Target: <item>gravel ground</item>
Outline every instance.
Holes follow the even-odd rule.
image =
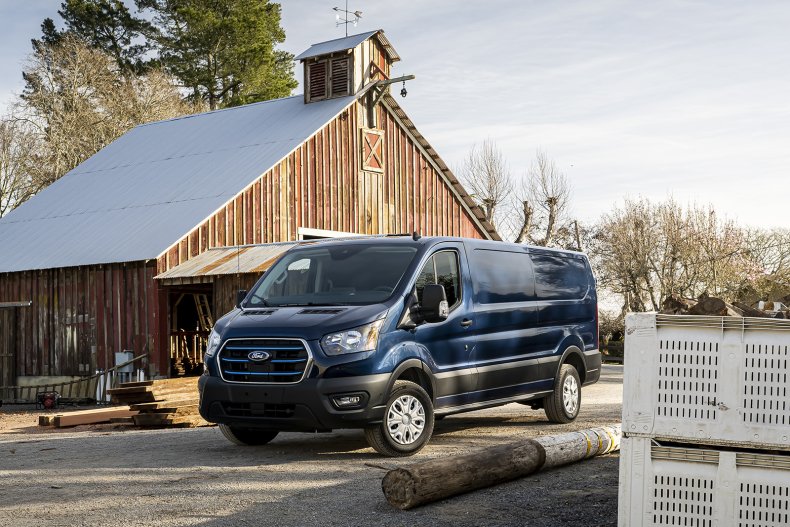
[[[540,435],[551,434],[620,422],[622,396],[622,366],[605,365],[600,383],[584,388],[581,415],[571,425],[549,425],[543,413],[517,404],[448,417],[437,424],[431,443],[417,456],[398,461],[381,457],[368,448],[360,431],[342,431],[325,434],[283,434],[264,447],[236,447],[225,440],[217,428],[148,431],[98,425],[53,431],[36,427],[38,413],[5,406],[0,414],[0,527],[79,526],[266,526],[301,525],[343,526],[362,525],[501,526],[616,525],[618,455],[612,454],[439,502],[406,512],[389,507],[379,487],[384,471],[368,464],[390,467],[472,451],[477,448]]]

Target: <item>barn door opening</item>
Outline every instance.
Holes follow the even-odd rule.
[[[7,400],[13,400],[15,396],[10,388],[16,384],[17,325],[19,307],[6,307],[0,306],[0,401]]]
[[[213,304],[213,288],[211,284],[201,284],[188,287],[172,288],[169,293],[170,311],[170,377],[201,375],[203,366],[202,359],[209,334],[214,323]]]

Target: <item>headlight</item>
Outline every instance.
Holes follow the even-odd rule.
[[[327,335],[321,339],[321,346],[324,352],[328,355],[336,355],[361,352],[374,350],[378,343],[379,331],[385,319],[381,319],[369,324],[363,326]]]
[[[221,338],[219,334],[213,329],[212,330],[208,338],[207,345],[205,354],[208,358],[214,356],[218,349],[221,342]]]

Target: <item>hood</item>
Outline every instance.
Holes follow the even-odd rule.
[[[300,338],[307,340],[317,340],[329,333],[349,329],[372,322],[386,315],[388,308],[384,303],[364,306],[321,306],[275,307],[243,311],[236,309],[217,321],[215,328],[223,340],[230,338],[267,337]]]

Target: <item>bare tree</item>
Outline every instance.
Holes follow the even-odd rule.
[[[624,311],[660,310],[664,300],[670,296],[693,298],[706,294],[734,299],[741,288],[743,279],[754,266],[748,257],[748,249],[744,232],[733,221],[720,218],[712,207],[689,206],[685,208],[670,200],[656,204],[644,199],[633,200],[627,199],[623,206],[603,216],[596,227],[595,242],[591,251],[600,284],[609,291],[622,296]]]
[[[741,277],[741,284],[737,295],[740,300],[749,303],[759,300],[790,300],[790,229],[752,229],[746,233],[747,255],[749,263],[747,271]]]
[[[497,224],[499,219],[497,214],[505,203],[510,199],[513,188],[513,180],[508,166],[501,151],[493,140],[487,139],[480,145],[473,145],[461,168],[461,176],[465,184],[471,191],[472,197],[476,200],[483,210],[487,221]]]
[[[30,176],[37,188],[48,185],[108,144],[134,126],[148,121],[169,118],[194,111],[193,107],[183,102],[175,83],[160,71],[154,70],[139,76],[122,72],[114,59],[71,35],[67,35],[52,44],[39,43],[29,58],[24,71],[26,86],[16,110],[17,118],[25,121],[42,145]]]
[[[36,150],[35,138],[21,123],[5,117],[0,122],[0,218],[6,214],[31,196],[34,190],[34,184],[30,177],[30,165],[32,154]]]
[[[558,233],[563,230],[565,240],[560,241],[559,245],[579,247],[578,225],[572,225],[567,215],[571,197],[571,189],[567,178],[545,151],[537,150],[536,156],[516,194],[517,202],[515,216],[517,223],[515,242],[520,243],[531,242],[537,245],[548,246],[556,244]]]

